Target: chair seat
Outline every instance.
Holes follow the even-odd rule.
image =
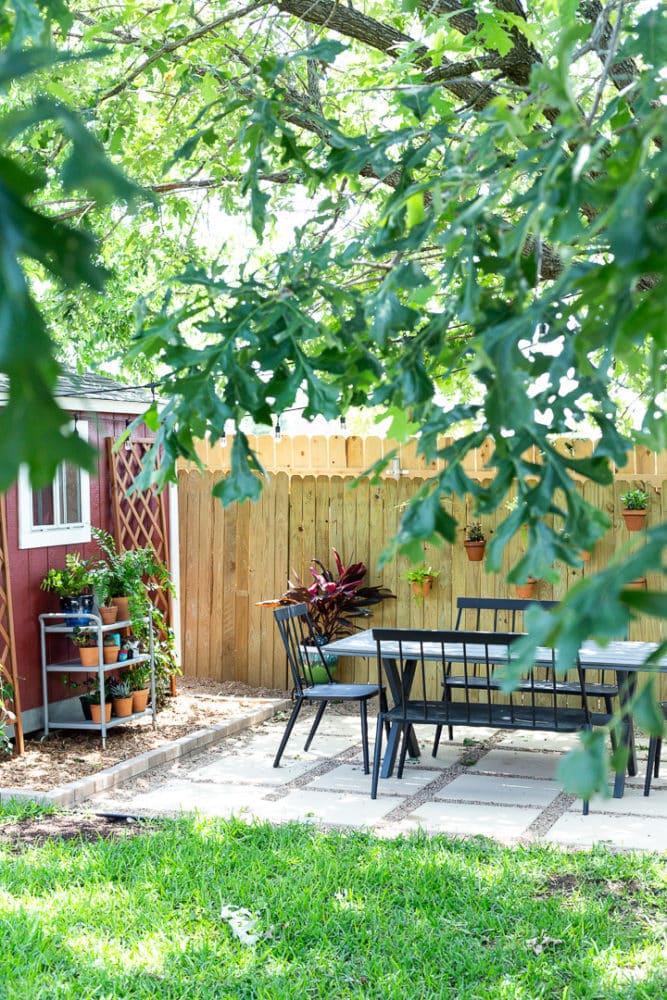
[[[385,718],[391,722],[440,725],[475,726],[516,729],[529,729],[564,732],[577,732],[590,725],[603,727],[609,720],[609,715],[601,713],[591,713],[588,719],[583,709],[573,708],[559,708],[555,715],[553,707],[528,706],[500,704],[451,703],[436,701],[425,703],[421,700],[417,702],[407,702],[404,707],[398,706],[388,711]]]
[[[463,676],[455,675],[448,675],[446,683],[449,688],[461,688],[465,687],[472,688],[486,689],[487,681],[485,677],[468,676],[467,681]],[[584,688],[587,695],[601,697],[616,697],[618,693],[618,685],[584,682]],[[524,691],[532,690],[549,694],[554,690],[551,682],[534,679],[530,681],[520,681],[515,690]],[[557,681],[555,686],[558,694],[567,695],[581,695],[581,688],[577,682]],[[492,681],[487,686],[493,690],[500,690],[501,685]]]
[[[378,694],[378,685],[351,684],[339,683],[334,682],[330,684],[318,684],[303,689],[303,696],[305,700],[315,700],[320,701],[324,699],[339,700],[357,700],[371,698]]]

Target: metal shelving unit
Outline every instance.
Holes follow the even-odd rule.
[[[103,639],[105,634],[132,626],[129,620],[120,621],[110,625],[104,625],[97,614],[77,614],[78,620],[88,619],[88,624],[77,626],[66,624],[63,613],[43,613],[39,615],[45,736],[49,733],[50,728],[100,731],[103,749],[106,748],[107,730],[147,716],[152,716],[152,724],[156,726],[156,706],[154,644],[152,622],[150,617],[146,619],[149,635],[149,652],[118,663],[103,663]],[[70,719],[50,722],[49,714],[48,676],[54,673],[83,674],[88,675],[97,673],[100,693],[102,718],[100,723],[90,722],[84,719]],[[105,675],[119,669],[146,662],[150,663],[150,706],[146,710],[123,717],[113,717],[105,722]],[[49,661],[47,636],[52,635],[68,636],[72,634],[75,628],[96,633],[98,652],[98,664],[92,667],[82,666],[80,660],[62,661]]]

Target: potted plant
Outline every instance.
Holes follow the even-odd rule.
[[[103,638],[103,658],[105,664],[112,664],[118,662],[120,647],[120,636],[116,633],[106,633]]]
[[[477,562],[482,561],[486,545],[486,539],[480,521],[474,521],[465,527],[466,537],[464,540],[464,544],[467,556],[470,561]]]
[[[439,576],[439,571],[435,571],[430,564],[424,562],[419,566],[413,567],[404,574],[404,578],[411,583],[413,592],[419,603],[431,591],[434,580]]]
[[[368,569],[362,561],[345,566],[337,551],[333,549],[336,571],[329,570],[319,559],[312,559],[310,567],[313,583],[308,585],[296,576],[294,582],[288,580],[288,589],[280,598],[259,602],[261,605],[273,607],[283,604],[306,603],[317,643],[323,645],[349,634],[360,628],[354,619],[369,617],[372,613],[369,608],[395,596],[386,587],[362,585]],[[327,682],[326,671],[321,665],[317,656],[318,665],[312,669],[313,683]],[[335,669],[337,656],[326,657],[330,670]]]
[[[133,713],[145,711],[147,705],[149,694],[150,667],[145,663],[141,663],[129,669],[125,674],[124,678],[129,685],[132,693],[133,703]]]
[[[68,613],[66,620],[67,624],[74,626],[87,624],[87,619],[76,616],[92,613],[94,597],[92,591],[93,576],[91,559],[83,561],[79,553],[68,553],[65,557],[65,567],[60,569],[50,568],[41,582],[41,590],[52,592],[59,597],[61,610]]]
[[[647,492],[639,488],[634,488],[620,495],[620,498],[624,505],[624,508],[621,512],[625,522],[626,526],[629,531],[638,531],[643,529],[647,514],[647,508],[649,496]]]
[[[79,626],[75,626],[72,633],[71,638],[72,643],[78,648],[80,659],[82,666],[87,666],[94,667],[99,665],[99,659],[98,642],[95,633],[89,631]]]
[[[118,717],[129,717],[133,712],[133,699],[131,687],[127,679],[123,677],[112,681],[109,686],[109,691],[112,703],[113,713]]]
[[[112,536],[103,529],[93,528],[92,533],[104,557],[95,563],[92,572],[94,584],[99,599],[105,606],[112,604],[118,606],[118,620],[127,621],[137,624],[147,615],[149,591],[156,589],[172,589],[170,575],[165,565],[158,560],[151,548],[129,549],[120,553]]]
[[[90,701],[91,721],[96,724],[100,724],[102,719],[101,710],[101,693],[99,687],[90,693],[89,697]],[[105,691],[105,720],[108,724],[111,718],[112,704]]]
[[[538,580],[530,575],[525,582],[519,583],[516,584],[516,591],[518,599],[533,599]]]
[[[91,714],[91,690],[96,682],[93,678],[87,677],[84,681],[79,682],[71,678],[67,673],[62,676],[62,682],[64,686],[77,690],[84,688],[86,689],[84,693],[79,695],[79,699],[83,716],[86,721],[92,721]]]

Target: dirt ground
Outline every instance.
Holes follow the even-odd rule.
[[[177,697],[168,699],[165,708],[158,713],[157,727],[154,731],[149,720],[113,728],[108,732],[106,749],[102,751],[100,737],[94,733],[72,730],[54,730],[45,738],[39,733],[26,735],[26,754],[0,760],[0,788],[46,791],[101,770],[236,715],[244,706],[251,707],[251,698],[288,698],[288,692],[265,689],[255,689],[242,684],[201,679],[177,678]],[[120,836],[138,832],[145,825],[111,817],[102,817],[77,811],[4,825],[0,829],[0,841],[38,842],[48,837],[95,839],[100,836]]]

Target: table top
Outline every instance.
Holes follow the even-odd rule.
[[[580,665],[586,669],[604,668],[632,671],[642,668],[646,660],[658,647],[658,643],[618,640],[604,646],[591,641],[584,642],[580,651]],[[321,647],[321,651],[342,656],[376,657],[377,646],[370,629],[340,639]],[[505,663],[507,658],[507,646],[488,646],[490,662]],[[449,643],[445,645],[445,658],[454,661],[461,658],[461,644]],[[552,664],[552,650],[540,646],[535,659],[536,664]],[[424,656],[436,660],[441,660],[441,649],[439,644],[424,644]],[[468,644],[466,653],[468,660],[473,661],[477,655],[481,661],[485,659],[484,647],[475,647]],[[667,657],[663,657],[658,663],[644,669],[667,674]],[[398,643],[383,643],[383,649],[389,658],[398,656]],[[405,643],[403,647],[403,655],[419,655],[419,645]],[[415,630],[406,628],[406,633]]]

